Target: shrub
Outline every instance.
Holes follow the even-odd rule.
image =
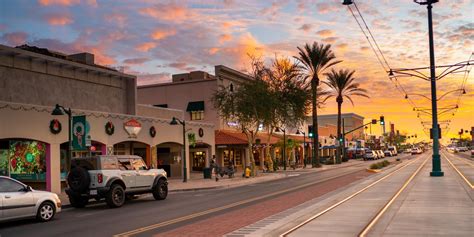
[[[370,169],[380,169],[389,165],[390,163],[389,161],[385,160],[384,161],[375,163],[370,165]]]

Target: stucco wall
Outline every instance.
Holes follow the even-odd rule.
[[[191,81],[187,82],[171,83],[162,85],[139,87],[138,90],[138,103],[148,105],[167,104],[168,108],[182,110],[184,111],[184,117],[186,121],[190,121],[191,117],[189,112],[185,112],[189,102],[198,101],[204,101],[205,105],[204,120],[197,122],[203,122],[215,124],[217,130],[218,120],[218,116],[211,100],[212,95],[217,89],[217,84],[216,80],[210,79],[208,80]]]
[[[21,50],[2,46],[0,52],[0,101],[5,101],[19,103],[53,106],[57,103],[67,107],[73,107],[79,109],[128,114],[135,114],[136,94],[136,77],[109,70],[98,68],[94,72],[94,66],[85,65]],[[17,57],[13,53],[20,53]]]

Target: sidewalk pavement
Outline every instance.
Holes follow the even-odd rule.
[[[242,172],[237,172],[233,178],[228,178],[228,176],[220,177],[218,181],[215,180],[213,175],[213,179],[203,179],[203,172],[191,172],[190,178],[184,183],[182,178],[168,178],[168,188],[170,193],[177,192],[206,190],[211,189],[236,187],[265,182],[273,180],[282,179],[293,173],[317,172],[350,166],[360,162],[357,160],[350,160],[347,162],[336,165],[324,165],[320,168],[311,168],[311,164],[305,168],[299,167],[294,170],[288,167],[286,171],[281,169],[275,172],[265,173],[259,170],[256,176],[248,178],[242,177]],[[61,200],[63,208],[69,208],[70,206],[69,200],[67,195],[64,191],[58,195]]]
[[[369,177],[362,181],[327,194],[265,219],[227,234],[226,236],[278,236],[317,214],[324,213],[290,234],[290,236],[353,236],[360,232],[375,215],[400,188],[418,167],[426,160],[426,164],[420,172],[393,203],[370,231],[367,236],[471,236],[474,231],[474,212],[473,203],[474,191],[456,172],[445,159],[442,159],[442,168],[445,177],[430,177],[431,165],[431,154],[425,154],[414,159],[412,164],[403,169],[337,207],[326,212],[327,208],[351,195],[384,176],[391,171],[412,161],[404,161],[400,164],[388,167],[378,174]]]

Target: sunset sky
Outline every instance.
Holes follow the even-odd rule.
[[[238,70],[245,70],[248,66],[248,53],[268,59],[278,56],[292,57],[298,53],[296,47],[315,41],[332,45],[337,58],[344,61],[336,67],[356,70],[356,76],[363,87],[370,91],[371,99],[356,98],[354,107],[348,102],[343,103],[343,112],[355,112],[368,119],[377,118],[383,114],[388,122],[394,122],[397,130],[408,135],[418,134],[418,141],[427,138],[416,112],[387,76],[347,7],[341,4],[342,0],[255,1],[219,0],[183,1],[133,0],[1,0],[0,5],[0,44],[11,46],[27,44],[67,53],[90,52],[96,55],[96,63],[113,67],[123,67],[126,73],[137,75],[139,85],[169,81],[172,74],[200,70],[214,74],[214,65],[222,64]],[[361,0],[356,2],[374,36],[392,68],[424,67],[429,65],[426,7],[418,5],[411,0]],[[442,0],[433,6],[434,20],[436,65],[450,64],[468,60],[473,51],[474,33],[474,0]],[[474,124],[474,72],[469,76],[465,87],[467,94],[462,96],[458,111],[441,115],[440,120],[451,120],[449,132],[444,138],[455,136],[460,129],[470,129]],[[430,95],[430,82],[415,78],[402,77],[398,81],[410,93]],[[438,82],[438,95],[460,88],[464,73],[459,73],[446,77]],[[439,107],[455,106],[460,92],[454,92],[443,98],[439,103]],[[430,108],[430,101],[418,96],[410,96],[417,106]],[[321,110],[321,114],[336,113],[335,102],[330,102]],[[421,114],[421,120],[430,121],[429,117]],[[377,125],[373,130],[379,134],[381,129]]]

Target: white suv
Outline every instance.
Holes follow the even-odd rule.
[[[126,156],[99,156],[83,158],[74,158],[71,162],[71,170],[68,175],[67,180],[69,188],[66,189],[71,205],[78,208],[83,207],[87,204],[89,199],[94,198],[97,200],[104,199],[110,207],[119,207],[124,204],[126,197],[132,197],[137,194],[152,193],[156,200],[161,200],[166,199],[168,192],[167,173],[162,169],[149,169],[143,161],[141,157],[137,156],[128,155]]]

